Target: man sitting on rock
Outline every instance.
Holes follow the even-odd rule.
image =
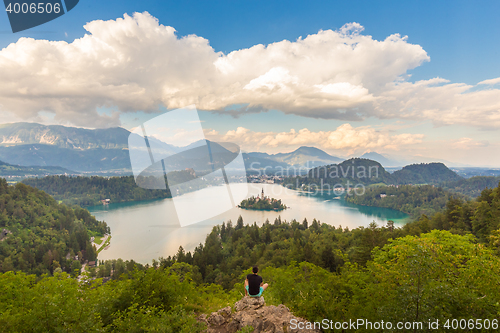
[[[245,295],[249,295],[251,297],[260,297],[264,291],[268,287],[267,283],[263,284],[263,280],[261,276],[257,275],[258,271],[258,267],[254,266],[252,270],[254,274],[248,274],[246,279],[245,282]]]

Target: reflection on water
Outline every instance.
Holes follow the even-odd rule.
[[[248,196],[257,195],[264,189],[265,195],[279,199],[290,208],[281,212],[269,211],[256,211],[234,208],[224,213],[196,224],[181,228],[178,221],[174,205],[171,199],[163,199],[144,202],[110,204],[106,206],[96,206],[89,209],[97,219],[106,221],[111,228],[112,238],[110,248],[98,254],[100,260],[121,258],[126,259],[133,259],[139,262],[147,263],[154,259],[175,254],[181,245],[189,252],[205,240],[206,236],[214,226],[226,221],[233,220],[233,225],[241,214],[245,223],[256,223],[261,226],[267,218],[272,223],[278,216],[283,220],[290,221],[294,219],[301,221],[306,217],[310,222],[314,218],[330,225],[354,228],[361,226],[367,226],[373,221],[380,225],[385,225],[388,220],[393,220],[398,226],[406,223],[408,216],[401,212],[385,208],[367,207],[350,204],[338,199],[333,193],[314,194],[290,190],[278,185],[268,184],[239,184],[239,186],[249,186],[249,192]],[[186,204],[190,204],[191,193],[177,198],[182,198]],[[194,205],[192,209],[197,210]]]
[[[377,222],[386,222],[390,220],[394,221],[396,225],[401,225],[406,223],[408,219],[408,214],[393,209],[376,207],[364,206],[354,204],[346,202],[345,200],[332,192],[324,192],[316,194],[308,193],[309,192],[305,192],[297,194],[301,196],[306,196],[314,200],[322,201],[325,203],[333,201],[346,209],[353,210],[372,218]]]

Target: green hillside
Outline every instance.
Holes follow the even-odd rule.
[[[90,234],[101,235],[109,232],[109,227],[103,222],[97,221],[87,210],[79,208],[72,208],[58,203],[46,193],[21,183],[11,186],[7,185],[5,179],[0,179],[0,229],[7,229],[0,242],[0,270],[4,272],[18,270],[39,275],[52,272],[58,268],[69,273],[80,267],[80,260],[96,260],[96,253],[90,242]],[[78,260],[73,259],[78,255]]]
[[[384,207],[402,211],[411,215],[418,218],[421,214],[431,215],[444,209],[448,201],[453,197],[464,197],[459,194],[454,194],[439,187],[435,187],[430,185],[415,186],[409,185],[401,185],[397,187],[393,186],[380,186],[367,188],[363,195],[353,195],[344,197],[346,201],[352,203],[365,206]]]
[[[291,188],[321,189],[326,190],[333,189],[335,185],[352,187],[358,184],[369,185],[383,183],[390,183],[392,179],[390,174],[384,169],[380,163],[371,160],[358,158],[354,158],[338,164],[333,164],[325,166],[321,166],[310,170],[307,175],[301,176],[294,176],[286,178],[283,182],[283,185]]]
[[[478,197],[484,189],[489,188],[494,188],[499,185],[500,180],[500,176],[474,176],[474,177],[452,181],[447,181],[438,185],[452,192],[460,193],[461,194],[472,197]]]
[[[64,203],[82,206],[93,206],[101,204],[101,200],[108,199],[113,203],[120,202],[148,200],[171,197],[169,191],[163,190],[155,190],[145,189],[138,186],[135,181],[134,176],[110,177],[109,178],[96,176],[88,177],[49,176],[41,178],[31,178],[23,180],[24,184],[40,189],[52,196],[55,199]]]
[[[456,181],[463,178],[448,168],[442,163],[423,163],[421,164],[414,164],[403,167],[401,170],[395,171],[391,176],[393,184],[436,184],[447,181]]]
[[[64,168],[51,166],[42,167],[34,166],[24,166],[14,165],[0,161],[0,177],[16,177],[14,178],[29,176],[42,176],[60,174],[76,174],[78,173]]]

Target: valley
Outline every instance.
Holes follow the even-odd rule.
[[[500,100],[498,1],[233,1],[102,1],[56,0],[39,3],[4,0],[6,10],[0,31],[0,333],[403,333],[498,332],[500,328]]]
[[[498,242],[497,195],[500,177],[492,168],[450,168],[439,162],[402,165],[374,153],[362,155],[369,158],[339,158],[312,147],[301,147],[288,154],[243,153],[248,184],[230,175],[231,190],[254,198],[246,209],[234,207],[221,214],[208,217],[196,224],[182,228],[176,207],[201,208],[196,205],[198,188],[220,186],[220,180],[207,177],[211,170],[222,167],[236,155],[227,145],[208,141],[213,159],[208,163],[205,155],[156,142],[172,154],[163,164],[164,170],[160,178],[167,188],[159,189],[149,186],[158,180],[154,173],[132,176],[129,153],[123,146],[128,132],[116,129],[112,140],[102,131],[87,130],[72,134],[79,140],[63,140],[68,128],[35,126],[27,133],[18,130],[6,138],[0,149],[0,157],[20,164],[3,163],[0,171],[14,186],[4,182],[0,190],[0,228],[0,286],[34,299],[40,295],[53,298],[61,292],[72,294],[85,283],[86,287],[77,292],[90,303],[70,306],[79,309],[88,327],[99,325],[121,329],[141,321],[153,326],[155,321],[195,333],[212,324],[202,315],[235,304],[241,297],[242,277],[254,263],[262,267],[262,275],[271,285],[266,297],[267,304],[288,306],[294,313],[309,321],[319,320],[322,316],[336,319],[340,310],[351,316],[365,314],[367,309],[386,309],[382,318],[374,310],[371,319],[405,317],[398,309],[404,305],[391,293],[372,298],[383,279],[386,290],[406,267],[403,260],[395,264],[391,256],[420,255],[416,249],[436,243],[438,248],[428,248],[434,255],[423,258],[440,267],[437,272],[425,271],[425,285],[447,286],[450,282],[440,276],[441,272],[455,276],[454,284],[467,285],[467,290],[488,295],[487,301],[478,303],[462,300],[462,290],[452,297],[484,313],[492,313],[498,290],[477,282],[477,271],[486,272],[475,261],[477,257],[491,269],[500,271]],[[40,308],[0,296],[1,302],[17,312],[17,316],[0,305],[4,321],[22,330],[42,314]],[[268,210],[256,201],[264,192],[278,205]],[[460,250],[471,262],[459,263],[450,254]],[[157,304],[140,296],[154,291],[158,293]],[[68,305],[56,302],[58,309],[71,319]],[[432,295],[419,295],[427,304],[437,304]],[[218,197],[205,198],[204,206],[217,205]],[[297,286],[299,294],[285,292],[291,283]],[[104,309],[102,302],[114,304],[108,310],[96,310],[91,304]],[[340,287],[351,291],[349,295],[337,294]],[[90,319],[92,311],[99,311],[99,320]],[[411,295],[415,292],[396,288],[396,292]],[[59,317],[49,305],[50,319]],[[308,302],[301,302],[301,293],[308,293]],[[183,301],[168,300],[172,293]],[[406,285],[414,284],[411,272]],[[319,293],[328,293],[327,303]],[[440,316],[430,310],[425,316]],[[363,310],[359,310],[358,299],[362,299]],[[172,196],[169,185],[178,189]],[[46,328],[56,324],[46,320]],[[140,303],[141,311],[131,309]],[[333,287],[322,287],[325,280]],[[164,288],[169,283],[176,291]]]

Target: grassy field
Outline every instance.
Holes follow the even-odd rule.
[[[110,244],[111,236],[108,236],[108,237],[105,243],[102,246],[101,245],[97,251],[97,254],[99,254],[104,248]],[[101,241],[102,243],[102,238]]]
[[[102,241],[102,237],[100,237],[96,236],[95,238],[94,236],[94,243],[95,243],[99,245],[101,245]]]

